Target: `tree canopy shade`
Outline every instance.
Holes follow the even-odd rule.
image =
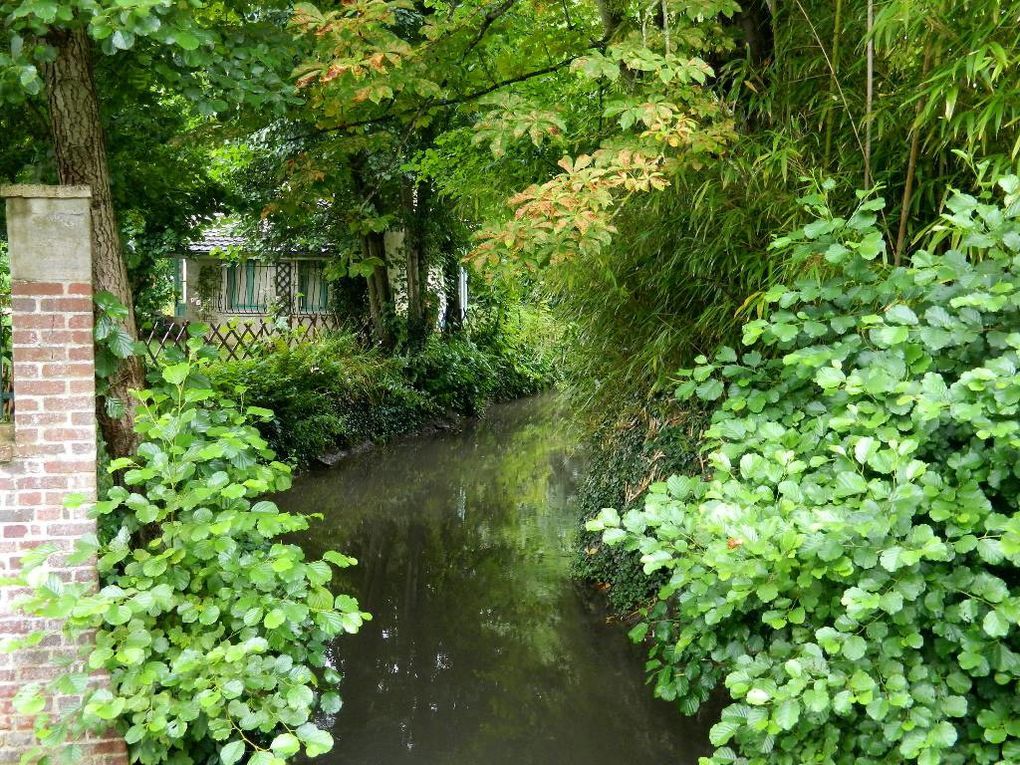
[[[116,220],[105,198],[102,135],[87,105],[97,99],[100,118],[119,100],[118,121],[150,108],[121,101],[111,87],[83,100],[97,53],[112,82],[144,83],[152,100],[178,99],[187,117],[172,130],[192,147],[197,118],[218,129],[218,171],[237,209],[270,219],[275,237],[334,243],[345,256],[337,271],[364,278],[377,338],[386,344],[400,341],[393,322],[383,230],[400,227],[408,234],[409,326],[425,327],[427,268],[452,269],[469,249],[479,262],[502,261],[545,269],[546,282],[568,314],[584,317],[579,375],[604,391],[653,390],[692,351],[706,351],[734,327],[737,311],[756,309],[755,295],[785,272],[782,257],[759,258],[770,233],[792,222],[803,177],[835,175],[845,196],[854,186],[883,185],[892,204],[882,219],[895,259],[906,257],[920,231],[910,226],[939,207],[946,182],[962,182],[973,172],[961,149],[1001,170],[1017,153],[1018,67],[1017,3],[891,2],[876,8],[801,0],[783,5],[725,0],[655,3],[498,0],[460,3],[371,0],[335,3],[26,0],[5,4],[1,20],[10,33],[0,49],[0,85],[8,102],[46,96],[60,178],[97,187],[97,242],[107,275],[96,282],[128,302],[116,246]],[[184,178],[171,167],[168,188]]]
[[[45,68],[57,55],[63,34],[81,29],[106,56],[129,50],[141,50],[141,62],[200,106],[200,110],[209,113],[226,110],[231,102],[258,105],[285,100],[290,92],[287,76],[294,54],[282,23],[288,12],[288,2],[252,3],[248,2],[182,3],[171,0],[28,0],[5,4],[4,25],[10,32],[9,45],[0,51],[0,82],[5,98],[19,100],[45,90]]]

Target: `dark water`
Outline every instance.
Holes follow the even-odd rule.
[[[641,652],[629,644],[620,625],[609,625],[589,594],[569,578],[570,549],[577,522],[571,499],[579,466],[573,441],[553,398],[539,398],[493,408],[482,421],[461,433],[413,440],[352,458],[334,469],[304,476],[280,503],[290,509],[326,515],[301,542],[311,555],[336,548],[359,558],[345,583],[375,617],[358,635],[337,640],[335,661],[345,674],[343,710],[329,721],[337,743],[333,751],[316,762],[346,764],[484,765],[573,764],[639,765],[665,763],[693,765],[705,751],[706,725],[682,720],[670,705],[654,700],[643,681]]]

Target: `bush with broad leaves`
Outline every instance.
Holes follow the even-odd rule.
[[[882,265],[885,243],[876,223],[879,200],[863,201],[848,220],[833,216],[822,193],[806,199],[817,219],[775,245],[816,268],[813,278],[769,291],[770,315],[744,326],[745,353],[726,348],[683,374],[678,395],[715,402],[716,412],[705,434],[708,468],[705,476],[675,476],[650,488],[644,507],[622,517],[608,509],[588,524],[608,542],[639,551],[647,573],[664,570],[669,577],[631,636],[651,642],[649,669],[656,693],[691,714],[723,683],[730,700],[710,734],[716,752],[702,762],[757,765],[935,763],[959,765],[1020,763],[1020,416],[1020,179],[1003,177],[996,194],[950,196],[947,213],[932,232],[931,250],[915,253],[909,268]]]
[[[271,418],[269,410],[240,406],[213,391],[204,373],[210,354],[194,336],[188,356],[162,368],[152,389],[140,393],[135,426],[143,441],[135,457],[113,460],[110,471],[122,471],[123,486],[113,486],[95,508],[102,534],[78,543],[71,562],[97,558],[101,585],[67,582],[47,568],[51,547],[38,548],[25,558],[23,580],[32,590],[19,604],[25,613],[62,620],[71,643],[85,643],[79,661],[50,683],[25,685],[13,700],[18,712],[35,715],[39,747],[25,757],[80,762],[80,749],[62,745],[89,730],[113,729],[127,740],[133,763],[280,765],[300,752],[313,757],[332,748],[331,735],[315,725],[314,714],[338,712],[341,701],[335,689],[341,678],[327,657],[327,646],[338,634],[356,632],[368,616],[351,596],[329,591],[334,566],[345,569],[356,561],[334,551],[317,561],[306,560],[301,548],[280,541],[280,536],[307,528],[307,518],[283,512],[258,496],[290,487],[290,468],[276,461],[251,421]],[[48,700],[60,694],[80,697],[80,704],[56,714]],[[32,646],[46,636],[38,633],[8,642],[9,651]],[[96,673],[106,674],[106,682],[91,682]]]

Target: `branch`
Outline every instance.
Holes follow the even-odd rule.
[[[473,49],[481,42],[491,25],[514,6],[517,0],[502,0],[502,2],[494,6],[486,13],[475,37],[464,51],[462,56],[465,60]]]
[[[432,101],[415,108],[410,108],[395,112],[391,112],[378,116],[354,121],[326,128],[320,128],[311,133],[293,137],[289,141],[299,140],[321,134],[345,131],[368,125],[383,123],[409,116],[416,116],[427,109],[439,108],[467,103],[483,97],[503,88],[555,72],[567,66],[585,53],[581,52],[568,57],[555,64],[508,78],[481,89],[459,96]]]

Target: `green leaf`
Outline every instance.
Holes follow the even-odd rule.
[[[901,303],[893,306],[887,310],[885,315],[886,321],[895,324],[908,325],[913,326],[919,323],[917,315],[906,305]]]
[[[347,556],[335,551],[328,551],[323,554],[322,558],[340,568],[345,568],[356,565],[357,561],[354,558]]]
[[[223,765],[233,765],[241,759],[245,752],[245,745],[243,741],[235,740],[224,745],[220,750],[220,760]]]
[[[842,370],[832,367],[823,367],[815,374],[815,380],[818,385],[824,389],[832,389],[841,386],[845,381],[846,377]]]
[[[707,401],[713,401],[718,399],[722,394],[724,390],[723,383],[717,379],[710,378],[697,387],[695,391],[696,395],[700,398]]]
[[[873,260],[885,251],[885,242],[880,232],[872,232],[865,236],[857,246],[858,255],[866,260]]]
[[[894,326],[885,325],[871,329],[869,334],[871,341],[880,347],[887,348],[905,343],[909,337],[909,331],[906,326]]]
[[[792,730],[800,718],[801,708],[800,703],[795,699],[788,699],[780,704],[775,714],[776,723],[784,730]]]
[[[865,655],[867,651],[867,643],[865,639],[859,636],[855,635],[850,637],[843,643],[842,650],[843,655],[851,661],[857,661]]]
[[[313,692],[307,685],[295,685],[290,688],[286,695],[287,704],[292,708],[299,709],[310,707],[314,698]]]
[[[735,734],[740,730],[741,724],[735,720],[724,720],[715,723],[710,730],[709,737],[712,744],[717,747],[723,746],[730,741]]]
[[[174,33],[175,42],[182,48],[189,51],[197,49],[201,42],[198,36],[191,32],[186,30],[179,30]]]
[[[321,730],[311,723],[305,723],[297,728],[296,732],[301,741],[306,745],[306,754],[310,757],[315,757],[331,750],[333,746],[333,740],[329,733]]]
[[[300,741],[296,736],[290,733],[285,733],[277,736],[270,745],[273,752],[280,756],[287,757],[297,753],[300,748]]]
[[[161,371],[162,378],[167,382],[173,385],[179,385],[185,381],[191,370],[191,366],[189,362],[182,362],[176,364],[164,367]]]
[[[40,686],[37,682],[19,687],[12,700],[14,708],[19,714],[28,715],[35,715],[43,711],[46,705],[46,698],[42,695]]]
[[[982,627],[986,634],[992,637],[998,638],[1006,636],[1010,629],[1010,622],[996,609],[988,612],[985,616],[982,623]]]
[[[319,707],[321,711],[327,714],[334,714],[340,711],[342,705],[342,701],[338,693],[333,692],[329,692],[322,695]]]
[[[868,485],[866,480],[860,474],[853,471],[842,471],[836,475],[834,492],[834,496],[838,498],[842,498],[864,493],[868,490]]]

